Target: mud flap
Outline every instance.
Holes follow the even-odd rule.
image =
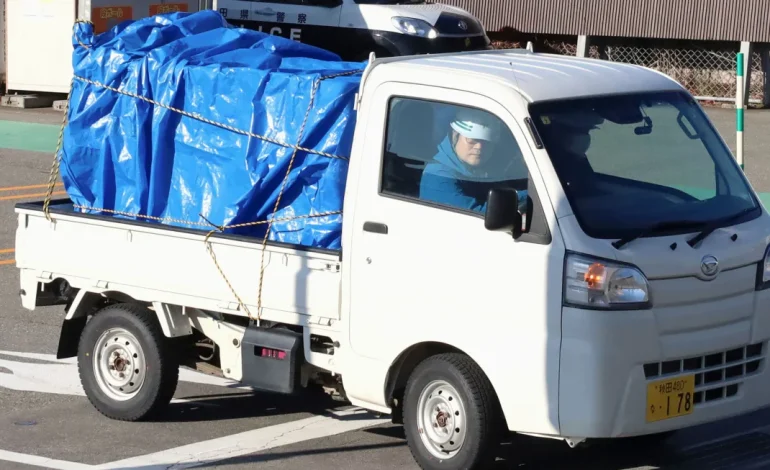
[[[64,320],[61,330],[57,352],[57,359],[71,358],[77,356],[79,340],[88,320],[88,316],[79,316],[68,320]]]
[[[301,365],[304,359],[302,343],[302,334],[285,329],[265,329],[253,327],[249,327],[245,331],[242,343],[242,369],[243,373],[242,382],[259,390],[288,394],[295,394],[300,386],[300,377]]]

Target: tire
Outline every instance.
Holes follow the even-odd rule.
[[[100,413],[112,419],[124,421],[140,421],[156,415],[168,405],[176,390],[179,373],[179,365],[169,341],[165,337],[154,313],[143,306],[132,304],[116,304],[100,310],[87,324],[81,336],[78,351],[78,363],[81,383],[90,402]],[[104,351],[110,355],[105,357]]]
[[[404,393],[403,419],[406,437],[413,458],[422,469],[428,470],[441,469],[445,470],[486,468],[494,462],[496,451],[500,443],[502,427],[498,402],[491,384],[478,366],[467,355],[448,353],[430,357],[419,364],[411,374]],[[442,453],[439,445],[444,445],[444,450],[452,450],[451,454]]]

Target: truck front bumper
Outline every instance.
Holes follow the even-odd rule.
[[[637,311],[611,312],[582,310],[564,307],[563,312],[563,341],[560,355],[559,418],[560,435],[579,438],[604,438],[634,436],[668,431],[724,419],[751,412],[770,405],[770,375],[767,371],[767,353],[770,336],[770,314],[756,307],[752,317],[728,324],[717,324],[707,328],[662,335],[658,330],[655,311]],[[743,300],[755,306],[770,305],[768,292],[749,293]],[[693,392],[689,406],[687,402],[687,391]]]

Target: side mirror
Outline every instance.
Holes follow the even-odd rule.
[[[510,232],[515,239],[520,236],[522,232],[522,216],[519,210],[519,196],[517,191],[513,189],[501,188],[496,188],[489,191],[487,199],[487,205],[485,219],[485,229],[492,231],[499,231]]]

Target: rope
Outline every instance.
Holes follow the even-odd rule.
[[[211,120],[200,115],[175,108],[153,100],[135,93],[119,89],[79,76],[73,77],[80,81],[140,100],[183,115],[196,120],[237,133],[278,145],[280,146],[302,151],[312,154],[320,155],[325,157],[345,160],[349,160],[349,158],[298,146],[289,144],[264,136]]]
[[[260,327],[265,253],[269,234],[274,222],[289,221],[343,214],[341,211],[331,211],[317,214],[279,218],[270,217],[266,220],[227,225],[216,225],[200,214],[206,222],[191,221],[167,217],[163,218],[159,217],[100,208],[89,207],[75,204],[74,208],[79,209],[145,219],[161,222],[171,222],[202,227],[214,227],[204,237],[204,244],[215,266],[242,309],[247,313],[249,320],[256,321],[257,327]],[[253,226],[268,224],[262,243],[261,261],[256,320],[235,289],[217,260],[210,241],[211,236],[218,231],[223,232],[228,229]],[[273,213],[277,212],[298,151],[302,151],[336,159],[349,160],[349,157],[339,156],[302,147],[300,145],[319,85],[321,81],[342,76],[352,75],[361,71],[359,69],[317,78],[314,82],[309,103],[301,126],[296,145],[286,143],[208,119],[200,115],[169,106],[140,95],[113,87],[74,74],[70,84],[70,90],[67,97],[60,133],[49,176],[48,189],[44,203],[44,212],[47,220],[51,221],[50,210],[50,203],[54,188],[60,172],[59,154],[63,144],[63,136],[67,121],[72,93],[76,80],[120,94],[128,96],[226,130],[289,148],[293,150],[283,182],[274,206]],[[94,25],[91,21],[77,20],[73,26],[73,34],[75,25],[83,23]],[[88,45],[84,44],[75,36],[81,48],[90,49]]]
[[[44,213],[46,218],[50,223],[52,220],[49,208],[56,181],[59,175],[59,163],[58,156],[63,143],[63,136],[68,117],[70,103],[70,99],[74,85],[75,76],[72,77],[70,85],[70,89],[68,93],[62,120],[60,131],[51,169],[49,174],[48,187],[44,201]],[[91,48],[81,42],[75,33],[75,29],[78,24],[89,24],[94,27],[94,23],[88,20],[76,20],[73,25],[73,34],[80,46],[88,50]]]
[[[48,186],[43,206],[46,219],[50,222],[52,221],[49,208],[55,185],[59,175],[59,161],[58,157],[63,141],[63,136],[66,125],[70,102],[69,96],[71,95],[71,92],[74,85],[74,78],[72,78],[70,86],[70,91],[65,105],[64,114],[56,148],[48,180]]]
[[[271,221],[280,222],[311,218],[324,217],[331,215],[339,215],[342,211],[330,211],[316,214],[277,218],[269,220],[257,221],[219,226],[209,221],[205,222],[198,222],[168,217],[163,218],[155,216],[145,215],[88,206],[73,204],[73,208],[97,212],[102,212],[117,215],[140,218],[157,221],[162,223],[169,222],[192,225],[202,227],[216,227],[218,231],[223,232],[228,229],[239,228],[267,224]]]
[[[264,277],[264,262],[266,247],[268,236],[272,227],[273,220],[271,218],[263,239],[260,269],[257,311],[257,327],[260,326],[262,300],[262,289]],[[322,77],[318,80],[314,81],[313,87],[311,91],[310,101],[301,126],[297,139],[298,144],[302,140],[310,111],[313,105],[318,87],[322,80],[342,75],[341,74],[326,77]],[[297,148],[295,148],[290,159],[286,174],[274,206],[273,213],[277,213],[281,199],[293,165],[297,152]]]

